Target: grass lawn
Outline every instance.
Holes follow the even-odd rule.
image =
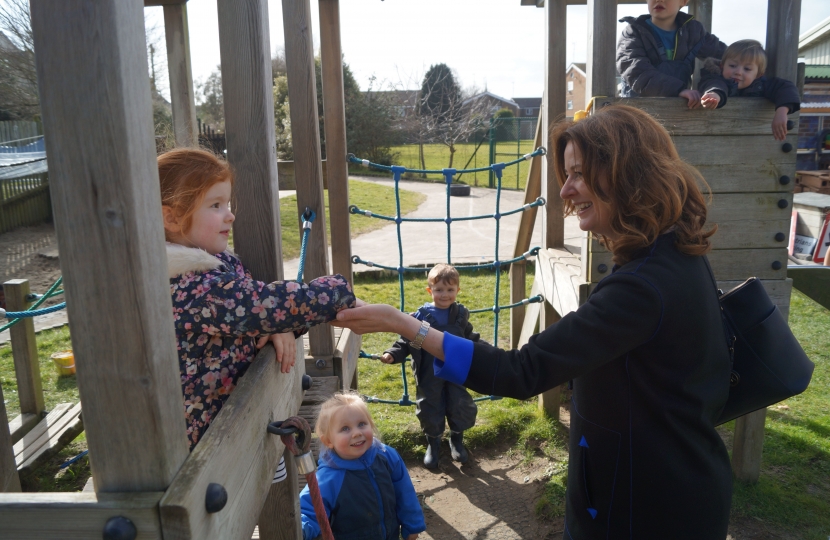
[[[463,143],[457,145],[453,165],[455,169],[485,167],[489,165],[489,144],[485,141],[474,154],[476,143]],[[521,140],[517,151],[517,141],[496,143],[496,162],[507,162],[512,161],[534,150],[533,140]],[[426,170],[439,170],[449,166],[449,148],[441,144],[426,144],[424,147]],[[524,190],[528,173],[529,161],[523,161],[518,164],[505,169],[503,175],[502,188]],[[403,145],[392,147],[392,152],[397,155],[393,163],[414,169],[420,169],[418,145]],[[488,172],[463,174],[458,181],[471,185],[489,187]],[[427,180],[443,181],[444,177],[440,174],[427,174]],[[406,172],[405,177],[414,179],[421,176]],[[473,160],[465,167],[471,156]]]
[[[825,540],[830,534],[830,312],[794,290],[790,314],[790,325],[816,366],[812,384],[805,393],[769,409],[761,477],[756,485],[734,484],[733,518],[759,520],[773,531],[786,532],[786,538]],[[514,443],[514,451],[529,457],[541,453],[553,459],[556,465],[545,472],[549,477],[544,496],[538,501],[536,511],[543,515],[554,516],[563,514],[567,456],[567,431],[538,413],[535,401],[504,400],[480,402],[477,425],[467,433],[466,441],[474,449],[502,442]],[[411,407],[371,403],[371,409],[385,440],[405,455],[421,457],[424,451],[424,441]],[[78,399],[74,377],[58,378],[49,358],[51,352],[70,347],[66,328],[38,333],[39,355],[47,406]],[[88,475],[88,461],[84,458],[61,474],[57,474],[59,464],[86,447],[85,441],[80,438],[47,467],[41,469],[37,477],[26,482],[27,489],[45,491],[78,490]],[[387,366],[375,360],[360,359],[360,393],[396,400],[400,398],[402,391],[400,366]],[[489,272],[466,273],[462,274],[461,302],[473,309],[492,305],[495,277]],[[357,274],[354,281],[357,294],[365,300],[399,305],[397,278]],[[10,346],[0,346],[0,378],[9,416],[14,417],[19,411]],[[406,310],[413,310],[427,300],[424,276],[412,274],[405,279]],[[380,353],[394,341],[397,335],[365,335],[363,349],[370,353]],[[492,314],[473,314],[472,323],[486,341],[493,341]],[[504,313],[499,325],[499,345],[505,345],[509,334],[509,317]],[[508,303],[508,281],[504,273],[501,280],[500,303]],[[725,425],[722,431],[729,447],[731,443],[731,425]],[[415,385],[408,367],[410,397],[414,397]]]

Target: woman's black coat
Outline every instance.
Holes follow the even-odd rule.
[[[601,281],[585,304],[533,338],[519,351],[502,351],[485,344],[475,343],[471,367],[464,385],[479,392],[525,399],[573,379],[565,539],[657,539],[722,540],[726,537],[731,498],[731,472],[727,451],[712,422],[728,398],[730,366],[715,288],[702,257],[684,255],[675,248],[673,232],[661,236],[651,247]]]

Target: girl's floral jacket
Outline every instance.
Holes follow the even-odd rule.
[[[229,251],[213,256],[203,250],[167,243],[167,254],[188,439],[192,450],[216,415],[257,353],[256,340],[262,335],[293,331],[297,336],[305,333],[311,326],[333,320],[337,312],[355,304],[355,297],[347,280],[339,275],[320,277],[307,284],[292,281],[262,282],[254,280],[238,258]]]

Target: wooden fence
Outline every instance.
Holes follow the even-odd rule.
[[[17,227],[31,225],[52,219],[52,211],[48,178],[48,172],[34,175],[10,179],[0,180],[0,234],[7,232]]]

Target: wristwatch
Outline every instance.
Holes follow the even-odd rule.
[[[415,337],[410,343],[410,347],[416,349],[421,349],[423,343],[430,328],[430,324],[425,320],[423,320],[420,327],[418,332]]]

